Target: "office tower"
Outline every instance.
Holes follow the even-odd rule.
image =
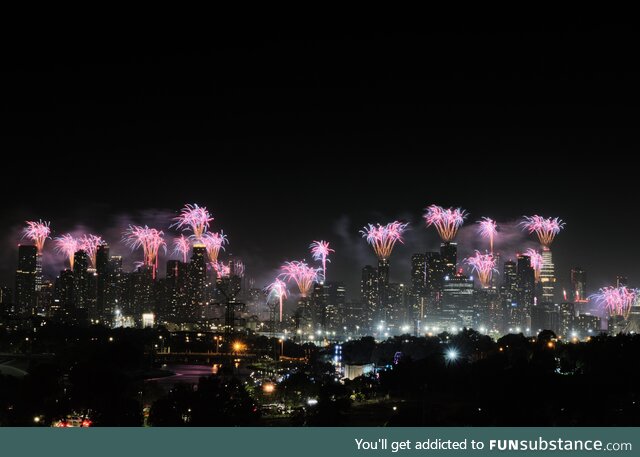
[[[443,265],[443,271],[445,276],[452,276],[456,274],[457,258],[457,243],[453,242],[441,242],[440,254]]]
[[[626,328],[627,330],[628,323],[624,316],[620,315],[609,315],[607,323],[607,332],[611,335],[617,335],[620,333],[626,333]]]
[[[542,256],[542,265],[540,273],[540,280],[542,288],[542,292],[541,301],[543,302],[554,303],[555,297],[555,284],[556,280],[555,275],[555,270],[553,262],[551,250],[549,248],[543,247]]]
[[[191,307],[190,315],[194,317],[199,314],[200,308],[207,303],[207,263],[208,257],[205,245],[197,244],[192,247],[192,254],[189,265],[188,270],[189,279],[188,284],[189,300]]]
[[[474,299],[474,281],[470,277],[460,274],[446,275],[443,284],[442,307],[442,322],[447,328],[454,327],[473,327],[474,323],[474,310],[475,306]]]
[[[182,262],[177,260],[168,260],[166,266],[166,275],[165,306],[163,318],[175,322],[183,320],[188,318],[187,294],[188,276],[188,264]]]
[[[345,307],[341,310],[342,318],[342,323],[343,327],[346,327],[346,332],[351,332],[357,335],[359,334],[366,324],[366,320],[363,318],[366,314],[366,309],[361,301],[354,301],[350,300],[345,302]]]
[[[55,309],[53,313],[56,318],[64,322],[66,322],[73,316],[75,308],[75,286],[74,273],[71,269],[66,269],[61,271],[55,282],[54,291],[54,299]]]
[[[414,310],[418,310],[423,303],[423,300],[427,298],[427,277],[426,254],[413,254],[411,258],[411,289],[412,303]],[[419,316],[419,312],[415,314]]]
[[[408,291],[404,284],[400,283],[389,283],[386,290],[384,313],[379,319],[397,327],[409,324],[412,322],[412,316],[410,316],[408,304]]]
[[[378,310],[378,275],[376,269],[368,264],[362,269],[361,284],[361,301],[365,310],[365,319],[363,319],[363,325],[368,327],[371,322],[376,319]]]
[[[576,316],[575,307],[573,302],[564,302],[559,305],[558,313],[559,311],[559,334],[565,338],[569,339],[576,328]]]
[[[121,309],[123,305],[123,298],[125,277],[122,266],[122,256],[110,256],[108,261],[107,274],[104,286],[104,318],[110,320],[113,318],[117,309]]]
[[[154,312],[153,291],[154,278],[153,277],[153,268],[150,266],[141,266],[135,271],[127,275],[127,303],[125,308],[126,314],[133,315],[137,322],[142,318],[142,314],[147,313]]]
[[[320,327],[324,330],[331,330],[335,331],[342,323],[342,310],[345,306],[346,292],[345,285],[341,282],[332,281],[322,284],[318,284],[319,287],[314,287],[315,302],[316,324],[316,328]]]
[[[598,317],[589,313],[582,313],[577,316],[576,323],[576,329],[578,332],[580,337],[583,338],[590,335],[598,335],[601,331],[601,319]]]
[[[503,265],[502,282],[502,286],[501,291],[505,299],[511,300],[511,301],[515,300],[516,293],[517,289],[517,266],[516,262],[509,260],[511,261],[505,261]]]
[[[87,309],[89,302],[90,275],[89,268],[89,259],[87,254],[84,250],[79,250],[74,255],[74,268],[73,272],[74,280],[74,293],[75,307],[78,308]]]
[[[37,266],[37,260],[38,254],[36,246],[28,245],[20,245],[18,249],[18,264],[15,277],[15,312],[21,314],[32,314],[37,304],[36,284]]]
[[[577,302],[587,302],[586,281],[586,272],[582,268],[578,267],[571,268],[571,295],[570,300]]]
[[[475,299],[474,303],[475,307],[474,323],[473,327],[477,330],[492,331],[501,332],[504,327],[504,310],[502,304],[502,298],[497,287],[490,287],[488,288],[482,288],[475,291]]]
[[[560,334],[560,315],[557,306],[549,302],[542,302],[531,308],[531,329],[534,334],[536,334],[544,330],[550,330],[557,334]]]
[[[0,312],[10,312],[10,307],[13,303],[13,293],[12,289],[8,287],[2,286],[0,289]]]
[[[440,309],[441,305],[442,291],[444,276],[444,265],[440,253],[436,252],[428,252],[425,254],[426,268],[426,281],[427,305],[424,312],[428,315],[433,313]]]
[[[535,273],[531,265],[530,257],[520,253],[517,257],[516,276],[516,287],[514,300],[510,304],[507,326],[511,328],[526,328],[530,327],[532,309],[534,305],[535,289]]]
[[[97,314],[102,317],[105,318],[106,300],[106,285],[108,280],[109,270],[109,247],[107,244],[103,244],[98,247],[96,253],[96,306]]]

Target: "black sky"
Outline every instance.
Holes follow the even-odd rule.
[[[638,92],[637,35],[620,25],[591,28],[571,27],[553,32],[393,34],[314,40],[302,37],[268,41],[267,35],[225,35],[195,44],[153,39],[120,43],[76,39],[62,46],[46,43],[9,49],[0,73],[4,88],[0,142],[5,159],[0,182],[2,195],[0,283],[11,284],[15,260],[15,230],[25,218],[47,218],[59,234],[80,224],[101,233],[127,218],[144,224],[142,213],[150,209],[176,211],[187,201],[208,205],[232,241],[232,251],[246,257],[255,275],[267,277],[282,260],[305,257],[309,241],[324,237],[343,249],[333,259],[334,272],[356,288],[361,253],[338,236],[341,231],[354,237],[364,223],[403,218],[414,221],[410,245],[396,249],[397,263],[417,249],[437,247],[437,239],[419,223],[422,208],[432,203],[461,206],[472,212],[470,221],[485,215],[507,222],[532,212],[561,217],[568,225],[553,247],[562,280],[572,265],[588,269],[592,287],[604,285],[621,273],[639,283],[635,153],[639,146],[637,122]],[[395,279],[406,280],[406,270],[398,270]]]

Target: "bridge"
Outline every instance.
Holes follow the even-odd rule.
[[[174,364],[199,364],[210,365],[216,363],[228,362],[230,359],[244,362],[257,360],[259,356],[258,354],[239,352],[223,353],[225,352],[174,352],[164,351],[154,353],[154,360],[159,363]]]

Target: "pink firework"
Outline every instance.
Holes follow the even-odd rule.
[[[279,321],[282,322],[283,316],[283,300],[287,298],[288,294],[286,283],[280,279],[276,278],[274,282],[270,284],[266,287],[267,294],[267,300],[268,302],[273,299],[279,300]]]
[[[152,268],[152,275],[155,280],[158,264],[158,255],[161,248],[166,251],[166,244],[164,240],[164,233],[156,229],[150,228],[147,225],[143,226],[130,226],[124,235],[124,241],[133,249],[143,248],[144,257],[143,264]]]
[[[481,236],[489,240],[490,252],[493,253],[494,249],[494,240],[497,233],[497,225],[495,221],[487,217],[483,217],[480,221],[477,222],[479,226],[478,231]]]
[[[226,264],[223,262],[221,262],[216,261],[211,263],[212,266],[215,271],[218,278],[226,278],[230,276],[231,274],[231,268],[230,264]]]
[[[56,251],[64,255],[68,259],[71,271],[74,267],[74,257],[75,253],[79,250],[79,240],[74,237],[70,234],[66,234],[53,240],[55,241]]]
[[[532,216],[524,216],[524,220],[520,223],[530,234],[535,233],[538,237],[541,244],[545,249],[549,249],[555,237],[565,226],[564,222],[558,218],[545,218],[541,216],[536,215]]]
[[[631,289],[624,286],[616,287],[609,286],[599,289],[598,293],[590,296],[589,298],[595,300],[611,316],[622,316],[626,319],[628,318],[632,307],[637,301],[639,292],[638,289]]]
[[[375,224],[377,225],[369,224],[360,231],[362,235],[372,247],[379,260],[386,260],[390,257],[396,242],[404,243],[402,236],[408,225],[407,223],[402,223],[398,221],[394,221],[385,225]]]
[[[285,281],[295,281],[298,287],[300,294],[303,298],[307,297],[313,285],[313,283],[317,281],[320,269],[316,269],[309,266],[304,262],[298,261],[294,261],[290,262],[286,262],[281,268],[282,273],[280,274],[280,278]]]
[[[476,250],[474,256],[465,259],[464,261],[471,267],[472,271],[477,272],[482,287],[489,287],[490,285],[493,272],[496,271],[496,261],[492,254],[483,254]]]
[[[88,235],[83,235],[78,241],[79,245],[79,249],[84,250],[87,254],[90,260],[92,268],[96,268],[96,256],[98,247],[105,243],[100,236],[90,234]]]
[[[534,249],[528,249],[524,254],[530,258],[530,264],[534,271],[535,277],[535,281],[538,282],[540,281],[540,277],[541,269],[543,264],[543,260],[542,256],[539,252]]]
[[[181,254],[183,263],[186,263],[188,254],[191,248],[190,240],[183,235],[179,237],[174,239],[173,243],[174,247],[174,254]]]
[[[50,223],[45,221],[40,220],[38,221],[26,221],[27,226],[23,232],[23,238],[27,238],[31,240],[35,245],[39,254],[42,254],[45,242],[47,238],[49,238],[51,230],[50,229]]]
[[[314,259],[315,260],[321,261],[322,265],[323,275],[323,280],[326,280],[326,263],[331,261],[328,258],[330,253],[335,251],[329,247],[329,242],[322,240],[318,241],[313,241],[310,246],[311,252]]]
[[[214,263],[217,262],[220,250],[225,250],[224,245],[228,244],[227,236],[221,230],[219,233],[215,232],[215,233],[208,232],[203,235],[201,239],[205,246],[209,257],[210,262]]]
[[[433,225],[436,229],[444,242],[451,242],[455,237],[459,228],[464,222],[467,215],[464,209],[458,208],[444,208],[436,205],[432,205],[427,208],[423,217],[428,227]]]
[[[183,230],[191,230],[196,241],[200,241],[203,235],[209,227],[211,221],[214,219],[205,207],[200,207],[196,204],[186,204],[184,208],[181,211],[180,215],[173,220],[177,221],[172,225]]]

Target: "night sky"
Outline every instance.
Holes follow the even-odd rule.
[[[420,216],[430,203],[461,206],[470,212],[468,226],[484,215],[505,223],[506,242],[497,249],[510,258],[517,248],[534,246],[532,237],[516,234],[512,223],[526,213],[560,217],[568,224],[553,246],[558,277],[564,282],[572,265],[587,269],[590,290],[614,282],[617,274],[629,275],[631,285],[640,286],[637,196],[638,167],[634,160],[639,145],[637,35],[618,25],[588,30],[577,27],[547,33],[437,33],[426,35],[342,36],[321,41],[292,36],[285,40],[265,40],[265,36],[219,36],[198,45],[150,40],[125,44],[76,42],[59,49],[52,44],[12,49],[6,56],[0,75],[7,90],[1,104],[0,140],[4,157],[1,169],[0,284],[12,286],[19,227],[26,218],[50,219],[55,235],[82,227],[105,236],[117,254],[127,252],[118,242],[122,223],[153,224],[171,234],[169,217],[187,202],[208,206],[215,216],[213,230],[224,229],[231,242],[228,252],[244,257],[249,273],[262,287],[282,261],[309,258],[307,246],[314,239],[328,239],[337,251],[329,267],[328,280],[345,280],[354,298],[362,265],[376,261],[357,231],[368,222],[387,222],[397,218],[412,222],[406,245],[396,247],[392,260],[392,280],[407,281],[409,255],[439,246],[434,230],[425,228]],[[461,252],[484,246],[471,226],[460,233]],[[48,273],[54,275],[59,265],[50,261]],[[53,260],[53,245],[49,240],[48,253]]]

